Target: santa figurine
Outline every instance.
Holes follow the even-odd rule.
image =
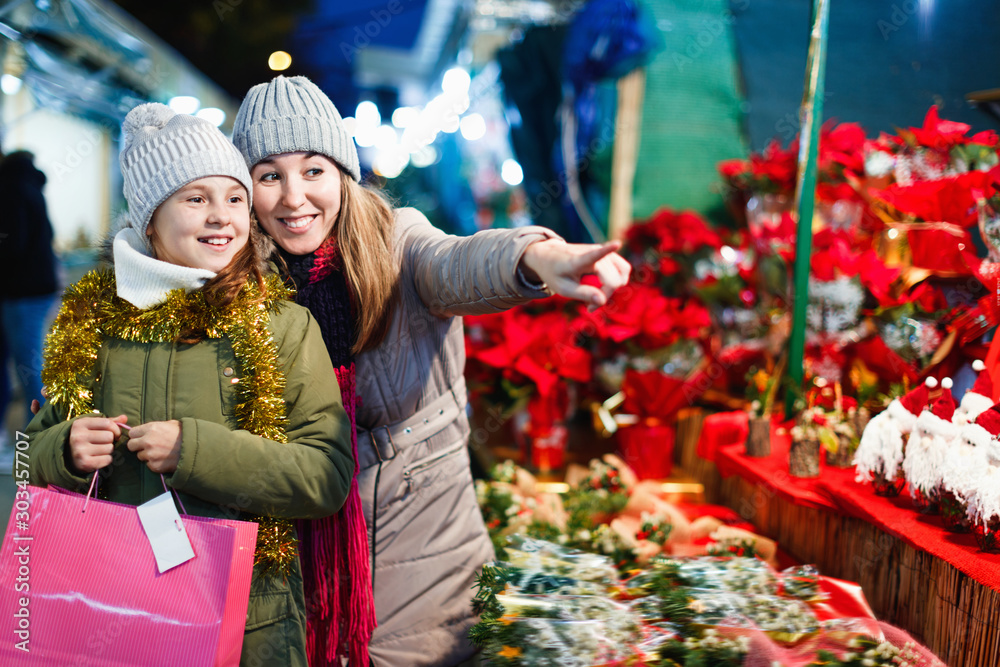
[[[902,466],[914,503],[922,512],[931,513],[938,511],[941,492],[941,479],[944,463],[959,436],[959,427],[952,421],[957,405],[951,392],[952,380],[946,377],[941,380],[942,392],[932,406],[920,414],[908,441]]]
[[[904,447],[920,415],[929,403],[930,389],[937,387],[937,379],[930,377],[903,396],[892,400],[886,410],[874,416],[865,427],[855,454],[856,478],[858,482],[872,482],[877,495],[897,496],[906,482],[900,465],[904,459]]]
[[[973,447],[982,453],[986,462],[990,465],[1000,465],[1000,402],[989,409],[982,412],[970,423],[960,427],[960,441],[966,445]]]
[[[968,516],[967,505],[969,498],[976,490],[985,470],[989,469],[997,461],[991,458],[991,453],[996,449],[997,438],[1000,434],[1000,403],[982,412],[971,422],[960,427],[958,441],[949,453],[944,462],[941,475],[943,491],[940,502],[942,518],[947,529],[957,532],[967,532],[971,527],[971,521]]]
[[[995,553],[1000,550],[1000,467],[992,465],[987,465],[980,472],[974,482],[972,490],[968,493],[966,498],[968,519],[971,523],[971,529],[980,549],[989,553]]]
[[[993,383],[989,371],[984,372],[985,368],[983,361],[976,359],[972,364],[972,369],[978,373],[977,378],[973,386],[965,392],[959,405],[955,412],[954,420],[960,427],[975,420],[978,415],[993,406],[992,396],[993,392]]]

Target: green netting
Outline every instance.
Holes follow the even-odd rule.
[[[647,68],[639,152],[634,191],[634,218],[645,218],[661,206],[694,210],[716,219],[722,208],[716,165],[719,160],[745,156],[747,151],[742,122],[743,99],[738,82],[738,68],[728,0],[643,0],[661,32],[665,47]]]

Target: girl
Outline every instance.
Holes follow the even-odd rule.
[[[555,292],[599,307],[629,276],[629,264],[615,252],[619,244],[568,245],[547,229],[487,230],[466,238],[444,235],[413,208],[392,209],[378,193],[361,186],[358,155],[340,115],[328,97],[305,77],[278,78],[250,89],[234,123],[234,140],[252,171],[256,217],[273,240],[298,289],[297,300],[316,316],[335,367],[340,367],[345,405],[352,403],[343,378],[356,378],[360,505],[367,527],[374,574],[374,597],[378,623],[369,648],[375,666],[453,665],[473,654],[466,634],[474,622],[469,595],[475,571],[494,556],[475,498],[466,446],[470,432],[466,411],[462,315],[496,312]],[[353,588],[361,592],[370,582],[367,561],[351,563]],[[598,274],[602,289],[580,283],[584,274]],[[362,619],[355,627],[372,627],[371,619]],[[353,504],[349,499],[345,519],[350,523]]]
[[[124,120],[121,164],[130,223],[113,238],[113,270],[94,271],[68,290],[47,343],[43,377],[49,399],[29,425],[33,482],[86,491],[91,474],[100,474],[102,498],[137,505],[163,493],[160,475],[179,493],[188,514],[260,521],[241,665],[307,665],[304,596],[293,519],[326,517],[338,511],[346,498],[354,466],[349,425],[332,368],[316,322],[304,308],[283,300],[288,295],[278,280],[261,276],[261,243],[250,217],[251,180],[241,157],[216,127],[196,117],[176,114],[162,104],[148,104],[133,109]]]

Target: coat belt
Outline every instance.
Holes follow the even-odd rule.
[[[462,377],[452,388],[432,401],[409,418],[370,430],[359,426],[357,430],[357,441],[359,468],[365,469],[377,463],[393,459],[401,450],[426,440],[441,432],[458,418],[465,408],[466,400],[466,384]]]

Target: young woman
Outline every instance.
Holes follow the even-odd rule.
[[[298,291],[296,299],[317,317],[335,367],[340,367],[345,406],[352,401],[343,379],[354,377],[357,394],[358,484],[374,570],[374,599],[378,622],[369,647],[374,666],[454,665],[473,653],[466,632],[475,621],[469,604],[474,572],[494,555],[475,500],[466,445],[470,431],[466,410],[462,315],[496,312],[555,292],[599,306],[628,279],[629,265],[615,253],[618,243],[595,246],[568,245],[547,229],[487,230],[466,238],[444,235],[413,208],[392,209],[378,193],[359,185],[360,171],[355,145],[330,99],[305,77],[278,78],[250,89],[234,123],[234,141],[251,168],[256,216],[273,241]],[[369,581],[367,563],[353,563],[352,584],[359,594]],[[598,274],[602,289],[580,283],[584,274]],[[372,627],[368,618],[356,628]]]
[[[180,496],[188,514],[260,521],[241,665],[291,665],[307,667],[305,604],[293,519],[321,518],[339,511],[347,495],[354,466],[350,428],[328,354],[317,325],[306,309],[289,302],[281,281],[261,276],[261,239],[250,219],[251,180],[241,157],[217,128],[196,117],[177,115],[162,104],[148,104],[133,109],[124,121],[121,163],[130,223],[114,237],[112,270],[93,271],[69,289],[48,340],[43,378],[49,399],[28,427],[33,483],[85,490],[93,474],[99,475],[100,496],[113,501],[139,505],[163,493],[162,477]]]

